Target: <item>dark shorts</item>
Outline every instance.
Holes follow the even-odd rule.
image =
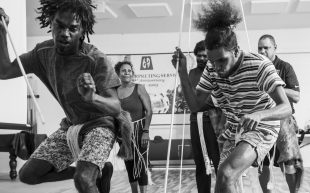
[[[265,158],[263,162],[264,167],[265,166],[269,166],[270,164],[270,160],[272,160],[272,156],[275,155],[273,165],[277,167],[281,165],[282,169],[284,166],[285,168],[286,173],[294,173],[295,171],[294,167],[301,158],[300,150],[297,137],[295,133],[298,129],[296,121],[293,116],[291,116],[281,121],[281,130],[280,130],[278,139],[276,143],[276,148],[273,147]],[[274,155],[274,151],[275,149],[275,153]]]

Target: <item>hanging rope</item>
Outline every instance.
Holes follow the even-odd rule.
[[[148,160],[145,161],[143,156],[146,154],[146,157],[149,147],[149,145],[147,145],[147,149],[143,152],[140,152],[139,145],[138,147],[139,141],[139,128],[143,128],[144,127],[143,120],[145,120],[145,118],[143,118],[133,122],[134,127],[134,131],[131,140],[134,148],[134,152],[136,152],[137,153],[133,153],[133,159],[134,163],[133,172],[133,177],[136,178],[140,177],[142,169],[144,168],[145,169],[145,173],[147,174],[148,168]]]
[[[184,105],[183,119],[182,134],[182,140],[181,157],[180,167],[179,180],[179,193],[181,193],[182,187],[182,179],[183,161],[184,147],[185,129],[185,120],[186,110]],[[190,7],[189,12],[190,10],[189,20],[188,37],[188,52],[187,54],[190,58],[191,41],[191,36],[192,18],[192,0],[190,0]]]
[[[240,140],[241,136],[244,131],[244,128],[240,126],[242,125],[240,124],[239,123],[236,130],[235,139],[235,147]],[[242,173],[238,179],[236,183],[236,191],[240,193],[243,193],[244,192],[243,185],[243,178],[242,180],[243,175]],[[238,118],[238,117],[240,113],[240,111],[236,117]]]
[[[198,112],[197,115],[197,122],[199,134],[201,146],[202,151],[205,165],[206,173],[206,175],[210,175],[212,172],[211,167],[210,160],[208,156],[205,140],[204,136],[203,127],[203,112]]]
[[[146,158],[147,162],[147,171],[148,181],[148,185],[154,185],[155,184],[152,179],[151,172],[151,170],[149,168],[149,163],[150,165],[149,158],[149,149],[150,145],[148,141],[147,148],[147,160]]]
[[[182,134],[182,140],[181,155],[180,169],[179,178],[179,193],[181,193],[182,183],[182,177],[183,161],[183,157],[184,147],[184,143],[185,127],[185,120],[186,110],[184,107],[183,119]]]
[[[275,143],[273,151],[273,155],[271,157],[269,153],[268,152],[268,157],[270,164],[269,162],[270,177],[269,182],[267,184],[267,189],[272,191],[275,187],[275,183],[274,174],[273,168],[275,156],[276,148],[276,143]],[[283,168],[285,168],[284,166]]]
[[[244,9],[243,5],[242,0],[239,0],[242,13],[243,21],[245,29],[247,40],[248,48],[251,53],[252,49],[251,51],[251,45],[249,36],[248,31],[246,19],[244,11]],[[239,191],[243,192],[243,185],[242,174],[239,178],[240,186],[241,190]],[[240,133],[236,135],[236,138],[240,138],[240,137],[242,133],[242,131],[240,131]]]
[[[42,124],[45,124],[45,121],[43,116],[41,112],[41,110],[35,98],[33,90],[29,82],[26,74],[22,64],[21,62],[18,54],[13,43],[13,41],[12,39],[5,20],[4,17],[1,17],[4,27],[7,33],[11,44],[15,54],[18,64],[24,78],[27,85],[28,91],[30,92],[31,98],[32,98],[39,115],[40,115],[41,120]]]
[[[80,125],[73,125],[68,128],[66,137],[67,139],[67,144],[74,159],[75,162],[78,158],[80,152],[79,141],[78,143],[79,133],[80,131],[83,126],[83,124],[78,124]]]
[[[247,39],[248,46],[250,53],[252,51],[251,48],[251,46],[248,32],[246,18],[245,17],[244,10],[242,2],[242,0],[239,0],[240,2],[241,7],[242,15],[244,21],[244,25]]]
[[[177,82],[178,82],[177,76],[179,65],[179,59],[178,57],[176,65],[176,69],[175,74],[176,74],[175,78],[174,89],[173,101],[172,105],[171,120],[169,137],[168,146],[167,156],[166,167],[165,176],[164,189],[164,193],[167,193],[167,191],[168,177],[169,169],[170,153],[171,149],[171,145],[172,133],[174,118],[175,105],[176,95]],[[185,0],[183,0],[182,3],[182,7],[180,23],[179,40],[179,45],[178,43],[179,49],[181,46],[181,39],[183,24],[184,14]]]
[[[190,55],[191,43],[191,34],[192,20],[192,6],[193,8],[192,4],[193,4],[192,0],[190,0],[190,6],[189,21],[188,36],[188,55]]]

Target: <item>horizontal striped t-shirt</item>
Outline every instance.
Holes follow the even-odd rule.
[[[268,93],[272,92],[277,86],[285,86],[285,84],[279,76],[274,66],[270,60],[263,56],[258,54],[242,52],[240,62],[237,69],[227,78],[223,78],[219,77],[212,66],[208,65],[204,71],[198,84],[196,89],[203,92],[212,92],[213,97],[216,99],[218,105],[225,114],[227,122],[224,137],[230,139],[234,138],[234,137],[240,118],[246,114],[250,114],[259,111],[272,108],[276,105],[275,103]],[[277,135],[280,128],[280,121],[261,121],[256,128],[258,130],[262,129],[272,133],[272,134]]]

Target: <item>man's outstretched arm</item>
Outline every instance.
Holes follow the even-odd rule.
[[[187,71],[187,61],[185,56],[179,48],[178,47],[176,51],[173,56],[172,63],[176,68],[177,61],[179,56],[179,64],[178,73],[179,73],[182,90],[183,93],[186,101],[191,112],[196,112],[206,110],[208,109],[203,109],[201,108],[205,106],[208,96],[209,98],[210,93],[205,93],[198,91],[191,85]]]
[[[22,75],[22,74],[16,61],[12,63],[10,60],[7,45],[7,40],[6,36],[7,34],[4,25],[2,21],[2,19],[3,17],[6,22],[6,24],[7,26],[9,22],[9,18],[1,7],[0,8],[0,79],[8,79],[18,77]]]
[[[96,108],[108,115],[114,116],[117,117],[120,113],[121,109],[120,102],[117,95],[116,88],[103,89],[100,93],[96,93],[96,86],[94,81],[92,77],[89,73],[83,73],[78,77],[77,81],[77,85],[78,91],[81,96],[83,100],[96,106]]]
[[[112,88],[110,89],[106,89],[105,92],[104,97],[100,95],[96,94],[95,95],[93,102],[93,103],[96,107],[102,111],[107,113],[109,115],[117,117],[120,113],[121,112],[121,108],[119,100],[117,96],[117,94],[116,89]]]

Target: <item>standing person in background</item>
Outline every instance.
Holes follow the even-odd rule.
[[[115,70],[119,77],[121,81],[121,86],[117,88],[117,92],[121,103],[121,107],[126,111],[130,113],[134,127],[133,142],[132,146],[134,159],[132,160],[125,160],[125,164],[128,176],[132,191],[132,193],[138,193],[138,184],[140,189],[140,193],[146,193],[147,191],[148,180],[147,169],[148,160],[147,159],[149,136],[149,129],[151,121],[152,115],[152,111],[150,98],[144,86],[142,85],[133,83],[133,74],[134,76],[133,66],[130,61],[126,61],[122,62],[118,62],[115,66]]]
[[[113,171],[104,169],[111,150],[115,141],[117,131],[116,122],[123,123],[124,128],[130,128],[130,122],[121,115],[121,108],[116,89],[120,84],[118,77],[105,55],[94,46],[83,41],[92,33],[95,21],[93,11],[94,6],[90,0],[40,0],[40,6],[38,10],[41,28],[48,27],[52,35],[52,39],[37,44],[35,48],[19,57],[26,73],[34,73],[46,86],[62,107],[66,115],[67,125],[63,125],[45,140],[35,151],[19,171],[20,181],[29,184],[36,184],[64,180],[73,178],[75,186],[79,193],[105,193],[109,191],[102,187],[103,181],[110,180]],[[10,61],[7,45],[6,33],[2,21],[0,21],[0,79],[10,79],[22,76],[17,60]],[[9,18],[0,7],[0,17],[5,19],[6,23],[9,24]],[[77,162],[76,167],[69,167],[75,161]]]
[[[273,147],[269,153],[269,156],[266,156],[264,160],[264,165],[262,174],[259,177],[260,183],[264,193],[269,193],[273,192],[272,189],[268,189],[267,185],[271,178],[271,174],[269,166],[273,153],[275,156],[274,161],[274,165],[278,167],[280,166],[283,173],[285,173],[286,180],[289,187],[290,193],[297,193],[301,183],[301,179],[303,171],[303,164],[297,137],[296,132],[298,128],[296,121],[292,115],[281,121],[281,127],[277,141],[276,146],[276,150],[274,154],[274,149]],[[273,36],[268,34],[265,34],[259,38],[258,45],[258,52],[263,55],[269,58],[273,63],[279,75],[286,84],[285,88],[285,92],[291,104],[292,112],[294,115],[295,110],[293,104],[298,102],[300,97],[300,92],[299,83],[296,75],[292,66],[288,63],[280,59],[276,54],[277,45]]]
[[[206,168],[201,145],[200,138],[197,121],[197,112],[192,111],[190,117],[190,132],[192,148],[196,167],[196,181],[197,185],[198,193],[211,193],[211,174],[206,174]],[[187,69],[185,69],[179,74],[181,81],[182,90],[187,89],[195,89],[206,66],[208,61],[206,46],[204,41],[199,41],[194,48],[194,52],[196,59],[197,64],[196,68],[190,70],[189,74],[187,74]],[[205,111],[203,115],[203,123],[204,137],[206,144],[208,155],[212,161],[214,166],[215,172],[217,172],[220,156],[217,140],[214,130],[212,126],[208,111]],[[190,92],[183,92],[187,101],[189,97],[190,98],[194,98],[196,96],[194,94],[190,94]],[[185,81],[190,84],[190,87],[184,87],[184,83]],[[188,107],[191,109],[191,106]]]

